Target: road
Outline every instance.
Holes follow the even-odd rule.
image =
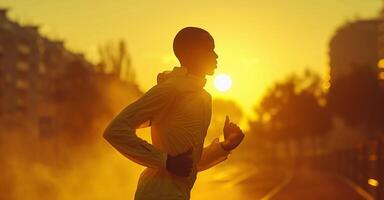
[[[364,200],[363,196],[356,192],[354,188],[349,185],[337,176],[331,173],[305,166],[286,170],[276,167],[267,167],[259,168],[248,165],[234,167],[229,165],[218,168],[200,174],[191,195],[192,200],[216,199],[235,200],[253,200],[257,199],[264,200],[342,200]]]

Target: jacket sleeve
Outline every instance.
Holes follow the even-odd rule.
[[[103,136],[111,145],[123,155],[129,159],[141,165],[152,168],[160,168],[165,169],[166,165],[167,153],[156,148],[136,135],[136,129],[144,125],[169,105],[173,100],[176,94],[176,89],[164,83],[163,84],[159,84],[153,87],[139,99],[126,107],[116,116],[112,120],[104,131]]]
[[[213,140],[213,141],[210,145],[203,148],[202,154],[200,160],[197,165],[197,171],[199,172],[210,168],[214,166],[227,159],[229,154],[231,153],[231,151],[227,151],[222,148],[219,142],[219,138],[217,138]]]

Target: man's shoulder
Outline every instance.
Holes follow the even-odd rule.
[[[168,93],[168,94],[172,93],[173,94],[178,93],[180,89],[179,89],[178,85],[175,81],[169,80],[165,80],[167,81],[164,81],[155,85],[147,91],[147,93],[150,92],[155,91],[163,93]]]

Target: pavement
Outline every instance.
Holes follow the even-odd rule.
[[[269,199],[272,200],[336,200],[362,200],[366,199],[356,189],[350,185],[345,181],[335,174],[320,170],[304,166],[297,169],[292,173],[291,180],[284,185],[278,192]]]
[[[367,199],[352,185],[335,174],[308,166],[303,166],[286,170],[283,168],[275,168],[271,167],[267,168],[246,167],[233,167],[233,165],[202,173],[199,177],[191,196],[191,200],[217,199],[234,200],[325,200],[362,200]]]
[[[274,187],[284,180],[286,174],[285,170],[268,167],[260,167],[248,165],[243,165],[237,164],[235,165],[223,165],[212,169],[205,172],[199,173],[198,178],[192,191],[191,196],[191,200],[204,200],[208,199],[227,200],[251,200],[260,199],[274,189]]]

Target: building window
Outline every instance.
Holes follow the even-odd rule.
[[[1,28],[7,31],[11,31],[13,27],[12,26],[10,22],[6,21],[4,22],[2,22],[0,26]]]
[[[40,53],[43,53],[45,50],[45,46],[44,39],[43,39],[39,37],[38,36],[36,43],[37,41],[37,48]]]
[[[45,74],[46,72],[46,65],[44,63],[40,62],[38,65],[38,73],[41,74]]]
[[[31,51],[30,47],[24,44],[19,44],[17,47],[18,50],[20,54],[25,55],[31,54],[30,53]]]
[[[27,89],[29,87],[29,83],[28,82],[24,80],[19,79],[17,80],[16,81],[16,88],[21,89]]]
[[[18,70],[23,71],[24,72],[29,70],[29,64],[25,62],[20,61],[18,62],[17,62],[16,66]]]
[[[381,71],[379,74],[379,79],[383,81],[384,81],[384,71]]]

